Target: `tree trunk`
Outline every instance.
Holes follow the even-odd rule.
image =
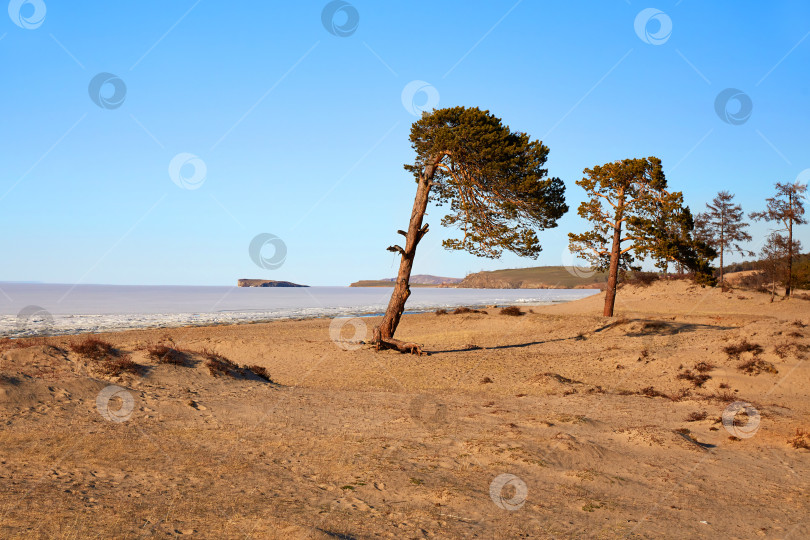
[[[418,186],[407,233],[403,231],[397,231],[405,236],[406,241],[404,249],[398,246],[388,247],[390,251],[400,252],[401,261],[394,289],[386,311],[381,322],[374,330],[373,339],[378,349],[393,349],[416,354],[423,353],[417,344],[406,343],[393,339],[394,334],[400,321],[407,300],[410,295],[409,282],[417,245],[428,229],[428,225],[421,226],[426,210],[433,176],[437,166],[444,154],[440,154],[427,164],[418,181]]]
[[[789,298],[791,294],[792,286],[792,273],[793,251],[793,244],[792,240],[793,236],[793,220],[789,217],[788,224],[788,253],[787,276],[786,289],[785,296]],[[792,196],[790,199],[791,207],[792,209]]]
[[[617,205],[616,221],[614,227],[609,273],[604,307],[603,316],[609,317],[613,317],[618,276],[619,263],[621,255],[621,229],[624,201],[624,191],[619,194]]]
[[[724,251],[721,247],[720,254],[720,282],[721,288],[725,289],[724,278],[724,262],[723,255]]]

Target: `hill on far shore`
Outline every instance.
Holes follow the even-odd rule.
[[[462,288],[493,288],[532,289],[593,288],[603,288],[607,280],[607,274],[602,272],[594,272],[586,268],[559,266],[541,266],[527,268],[484,271],[468,275],[455,287]]]

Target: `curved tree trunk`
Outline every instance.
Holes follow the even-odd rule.
[[[393,246],[387,249],[401,254],[401,261],[394,289],[385,314],[380,324],[375,328],[373,338],[378,349],[395,349],[416,354],[423,353],[417,344],[406,343],[393,339],[394,334],[400,321],[407,300],[410,295],[409,282],[417,245],[428,229],[428,224],[422,225],[429,198],[429,194],[435,170],[444,154],[435,157],[425,168],[418,181],[418,186],[410,219],[408,231],[397,231],[405,236],[405,247]]]

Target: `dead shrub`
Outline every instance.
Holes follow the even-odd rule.
[[[437,309],[435,312],[436,315],[447,315],[448,313],[446,309]]]
[[[189,354],[163,344],[159,344],[148,347],[147,352],[150,358],[160,364],[167,364],[181,366],[186,366],[190,358]]]
[[[797,343],[789,343],[785,342],[777,345],[774,348],[774,352],[778,357],[782,359],[786,358],[791,351],[795,351],[796,356],[799,356],[799,353],[806,352],[810,349],[810,345],[801,344]]]
[[[675,378],[689,381],[697,388],[701,387],[712,377],[704,373],[694,373],[688,369],[683,372],[684,373],[679,373]]]
[[[470,308],[468,307],[459,307],[452,311],[452,314],[474,314],[487,313],[485,311]]]
[[[123,356],[121,357],[107,358],[100,363],[98,367],[99,371],[104,374],[110,376],[118,376],[124,373],[136,374],[140,373],[142,366],[132,361],[129,356]]]
[[[702,373],[706,373],[716,368],[713,364],[703,361],[701,361],[696,364],[694,368],[697,372]]]
[[[650,386],[643,389],[639,391],[639,394],[649,397],[667,397],[666,394],[660,392],[653,388],[655,387]]]
[[[107,342],[91,336],[87,336],[82,341],[72,343],[68,346],[72,351],[86,359],[97,361],[105,359],[119,356],[120,352]]]
[[[489,377],[485,377],[481,379],[480,384],[492,384],[494,381]]]
[[[695,422],[705,420],[709,414],[705,411],[699,412],[693,412],[688,415],[686,419],[687,422]]]
[[[245,366],[245,368],[250,371],[258,377],[268,382],[273,382],[266,368],[256,365]]]
[[[755,356],[756,356],[763,352],[763,348],[758,344],[749,343],[745,338],[739,344],[733,345],[729,345],[723,348],[723,351],[731,358],[739,359],[741,353],[750,352]]]
[[[200,354],[207,360],[205,364],[212,376],[227,375],[233,376],[235,374],[239,371],[239,366],[231,360],[220,354],[204,348]]]
[[[740,370],[753,375],[757,375],[763,372],[774,374],[778,374],[778,371],[774,365],[770,362],[756,358],[742,363],[737,366]]]
[[[791,439],[787,442],[797,449],[806,449],[810,450],[810,432],[797,427],[795,436]]]
[[[501,315],[514,316],[520,316],[524,315],[524,311],[523,313],[518,306],[508,306],[501,309],[500,312]]]

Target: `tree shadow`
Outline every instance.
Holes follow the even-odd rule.
[[[621,319],[609,323],[589,332],[568,337],[489,347],[473,347],[467,346],[463,348],[434,351],[430,351],[430,355],[449,353],[469,352],[476,350],[497,350],[522,348],[556,342],[575,341],[586,339],[587,334],[597,334],[610,329],[639,322],[644,324],[640,330],[626,333],[624,337],[671,336],[692,333],[702,330],[709,331],[721,331],[730,330],[737,327],[694,323],[680,323],[672,321],[663,321],[651,319],[640,319]]]

